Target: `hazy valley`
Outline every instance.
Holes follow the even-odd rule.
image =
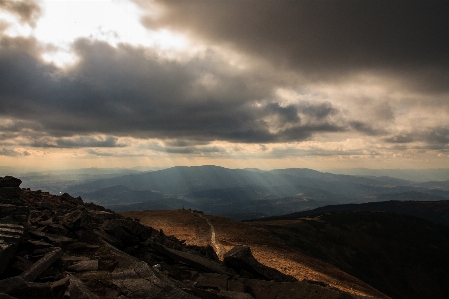
[[[96,203],[116,211],[149,210],[165,210],[187,208],[201,210],[208,214],[218,215],[240,220],[274,216],[309,210],[328,205],[396,200],[437,201],[449,199],[449,177],[444,169],[424,170],[420,178],[416,171],[409,171],[418,181],[404,180],[407,172],[391,171],[400,177],[385,176],[389,171],[365,170],[366,175],[335,174],[307,169],[294,168],[265,171],[257,169],[230,169],[214,166],[200,166],[198,167],[175,167],[161,170],[147,171],[140,171],[136,169],[84,169],[68,172],[38,173],[25,173],[20,177],[24,180],[23,187],[46,190],[54,194],[68,193],[74,196],[80,196],[86,201]],[[432,181],[423,181],[427,178],[436,178],[439,174],[441,179]],[[371,176],[374,172],[384,176]]]

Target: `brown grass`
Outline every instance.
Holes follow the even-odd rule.
[[[248,245],[259,262],[282,272],[293,276],[299,280],[309,280],[323,282],[342,291],[364,296],[374,296],[382,298],[390,298],[356,278],[329,264],[293,250],[287,246],[279,239],[272,237],[269,231],[248,223],[236,221],[221,217],[208,215],[203,215],[211,222],[215,229],[218,241],[222,244],[226,251],[237,245]],[[186,240],[187,244],[203,246],[210,244],[210,229],[207,223],[195,213],[185,210],[173,210],[169,211],[149,211],[127,212],[121,214],[127,217],[140,219],[141,223],[157,229],[162,229],[168,235],[173,235],[181,240]]]

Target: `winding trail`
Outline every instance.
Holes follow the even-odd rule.
[[[210,227],[211,231],[211,244],[220,260],[224,259],[223,258],[224,253],[224,249],[222,245],[219,242],[216,237],[216,234],[215,229],[211,222],[205,217],[201,214],[198,214],[199,216],[205,220]]]

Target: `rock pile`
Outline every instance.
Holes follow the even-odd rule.
[[[359,298],[331,288],[305,282],[298,282],[294,278],[262,265],[253,257],[249,248],[236,248],[227,254],[222,264],[211,248],[189,246],[173,237],[129,219],[91,203],[84,203],[81,198],[75,198],[67,194],[57,196],[44,192],[19,188],[21,180],[11,177],[0,178],[0,298],[62,298],[85,299],[108,298],[179,298],[183,299],[198,298],[224,299],[307,298]]]

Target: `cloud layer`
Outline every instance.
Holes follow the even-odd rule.
[[[0,55],[0,75],[8,79],[0,82],[3,94],[0,99],[4,117],[14,119],[12,127],[22,126],[21,130],[36,130],[54,137],[67,137],[76,135],[103,134],[144,138],[174,139],[179,138],[206,141],[220,140],[247,143],[299,141],[309,138],[316,132],[331,132],[348,130],[346,126],[338,120],[338,111],[328,102],[313,103],[305,101],[284,105],[273,93],[277,82],[271,82],[271,76],[256,74],[250,71],[229,72],[229,67],[219,54],[209,51],[200,57],[195,56],[185,61],[173,61],[161,59],[151,50],[124,45],[115,48],[103,42],[80,39],[72,46],[80,61],[75,66],[65,71],[44,63],[33,52],[20,50],[17,44],[23,41],[11,39],[2,48]],[[64,141],[55,144],[65,146]]]
[[[338,80],[355,72],[376,71],[390,72],[405,81],[410,86],[429,91],[447,91],[448,85],[447,76],[440,76],[447,73],[448,66],[448,42],[449,21],[446,13],[449,8],[449,4],[443,1],[424,2],[420,1],[339,1],[250,1],[159,1],[160,5],[164,7],[164,14],[158,18],[148,15],[144,20],[149,28],[156,26],[163,26],[209,40],[211,43],[228,44],[237,49],[263,58],[282,68],[289,68],[305,74],[313,80]],[[134,0],[142,5],[145,1]]]
[[[63,69],[43,59],[45,53],[60,46],[41,42],[33,36],[12,36],[6,29],[14,25],[9,21],[4,24],[0,44],[0,142],[5,145],[0,154],[9,157],[30,155],[28,151],[15,148],[85,149],[84,154],[102,157],[131,155],[126,149],[178,155],[232,156],[281,158],[295,156],[376,156],[425,152],[447,155],[449,140],[449,127],[447,123],[449,108],[449,32],[448,5],[444,2],[338,1],[145,1],[135,0],[141,11],[141,22],[149,30],[165,30],[184,35],[189,41],[188,48],[174,50],[123,43],[113,44],[87,37],[79,37],[68,46],[76,61]],[[44,15],[42,8],[34,2],[0,2],[0,7],[16,17],[18,23],[39,26],[37,20]]]

